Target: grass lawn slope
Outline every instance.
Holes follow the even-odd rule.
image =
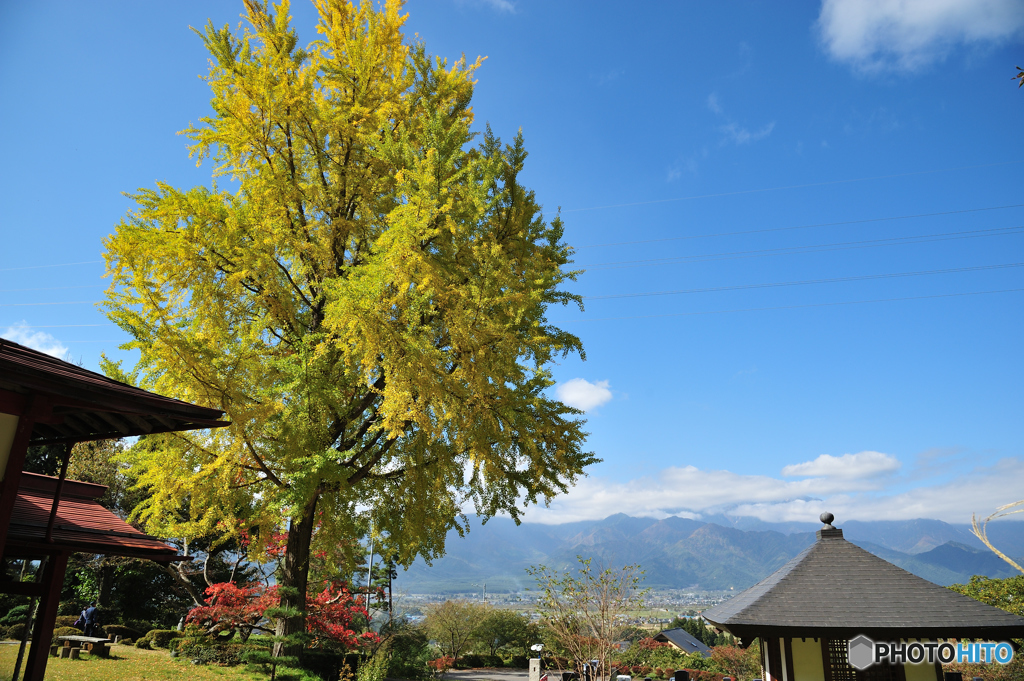
[[[222,667],[211,665],[192,665],[187,659],[172,659],[167,650],[144,650],[129,646],[113,645],[109,659],[95,658],[85,653],[80,660],[49,658],[45,681],[176,681],[181,680],[210,681],[265,681],[270,677],[244,667]],[[18,650],[18,645],[0,645],[0,681],[7,681],[12,673]],[[289,676],[279,671],[277,679],[285,679]]]

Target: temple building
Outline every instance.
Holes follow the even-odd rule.
[[[43,681],[68,557],[74,552],[147,558],[162,563],[190,558],[178,555],[175,548],[136,529],[95,501],[105,492],[105,486],[65,479],[73,445],[79,442],[226,426],[222,412],[151,393],[0,338],[0,495],[0,543],[3,547],[3,559],[0,565],[0,593],[20,598],[28,606],[25,631],[13,670],[0,670],[0,677]],[[23,472],[28,447],[55,444],[62,453],[58,477]]]
[[[967,597],[914,575],[844,540],[842,530],[832,527],[832,513],[820,516],[825,526],[817,532],[817,541],[767,578],[738,595],[701,613],[709,623],[736,636],[744,646],[760,638],[764,681],[943,681],[943,672],[938,660],[908,662],[906,643],[975,640],[999,642],[1024,637],[1024,618]],[[869,664],[872,653],[866,641],[901,644],[902,662]],[[926,646],[914,646],[915,652],[926,650]]]

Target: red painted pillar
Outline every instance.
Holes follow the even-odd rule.
[[[43,576],[43,591],[34,627],[31,646],[28,656],[23,677],[23,681],[43,681],[64,578],[69,554],[59,553],[48,558]]]

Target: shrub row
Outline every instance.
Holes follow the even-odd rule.
[[[135,647],[142,649],[163,648],[165,649],[169,647],[171,641],[182,636],[182,634],[176,630],[163,630],[155,629],[149,631],[145,636],[136,640]]]

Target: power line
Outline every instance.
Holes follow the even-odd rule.
[[[105,262],[102,260],[95,260],[91,261],[85,261],[69,263],[64,263],[44,265],[28,266],[23,267],[7,268],[0,269],[0,272],[9,271],[16,271],[34,269],[49,268],[71,266],[93,264]]]
[[[111,323],[99,324],[77,324],[55,325],[31,325],[16,323],[8,325],[9,328],[28,329],[57,328],[71,328],[94,327],[99,327],[114,326],[116,325]]]
[[[885,246],[908,245],[1016,234],[1024,230],[1024,226],[1009,227],[930,234],[836,243],[786,247],[682,256],[667,258],[643,259],[628,261],[617,261],[577,266],[589,272],[630,267],[671,264],[683,262],[703,262],[755,257],[839,251]]]
[[[647,315],[597,318],[591,319],[578,319],[553,321],[552,324],[562,324],[582,322],[616,321],[661,318],[749,312],[771,311],[823,307],[909,301],[984,295],[1003,293],[1024,292],[1024,288],[994,290],[905,297],[820,303],[754,308],[747,308]]]
[[[26,303],[8,303],[0,304],[0,307],[25,306],[46,306],[61,305],[84,304],[97,304],[104,301],[61,301],[59,302]]]
[[[890,298],[849,301],[842,301],[756,308],[738,308],[734,309],[632,316],[611,317],[588,319],[557,320],[550,323],[557,324],[647,319],[749,312],[772,311],[824,307],[924,300],[985,295],[1004,293],[1024,292],[1024,288],[1013,288],[984,291]],[[60,341],[64,343],[123,342],[130,339],[118,340],[74,341]],[[46,327],[31,327],[35,328],[48,328]]]
[[[1008,264],[988,265],[935,270],[867,275],[787,282],[778,282],[693,289],[625,294],[615,294],[599,296],[583,296],[583,300],[602,300],[701,293],[783,287],[816,284],[899,278],[940,274],[995,270],[1022,267],[1024,263],[1010,263]]]
[[[647,205],[749,194],[773,191],[815,187],[885,179],[891,179],[940,173],[1000,166],[1024,162],[1019,160],[995,163],[947,168],[886,175],[827,181],[821,182],[734,191],[646,201],[607,205],[582,208],[569,209],[562,211],[567,213]]]
[[[63,290],[93,288],[102,288],[104,284],[95,284],[93,285],[67,286],[57,287],[21,288],[23,289],[0,289],[0,293],[19,292],[40,291]]]
[[[590,248],[643,244],[694,239],[743,235],[795,230],[802,229],[859,224],[921,218],[990,211],[1024,207],[1024,203],[1008,205],[906,215],[812,224],[782,227],[727,232],[711,233],[664,238],[595,244],[574,247],[576,251]]]

